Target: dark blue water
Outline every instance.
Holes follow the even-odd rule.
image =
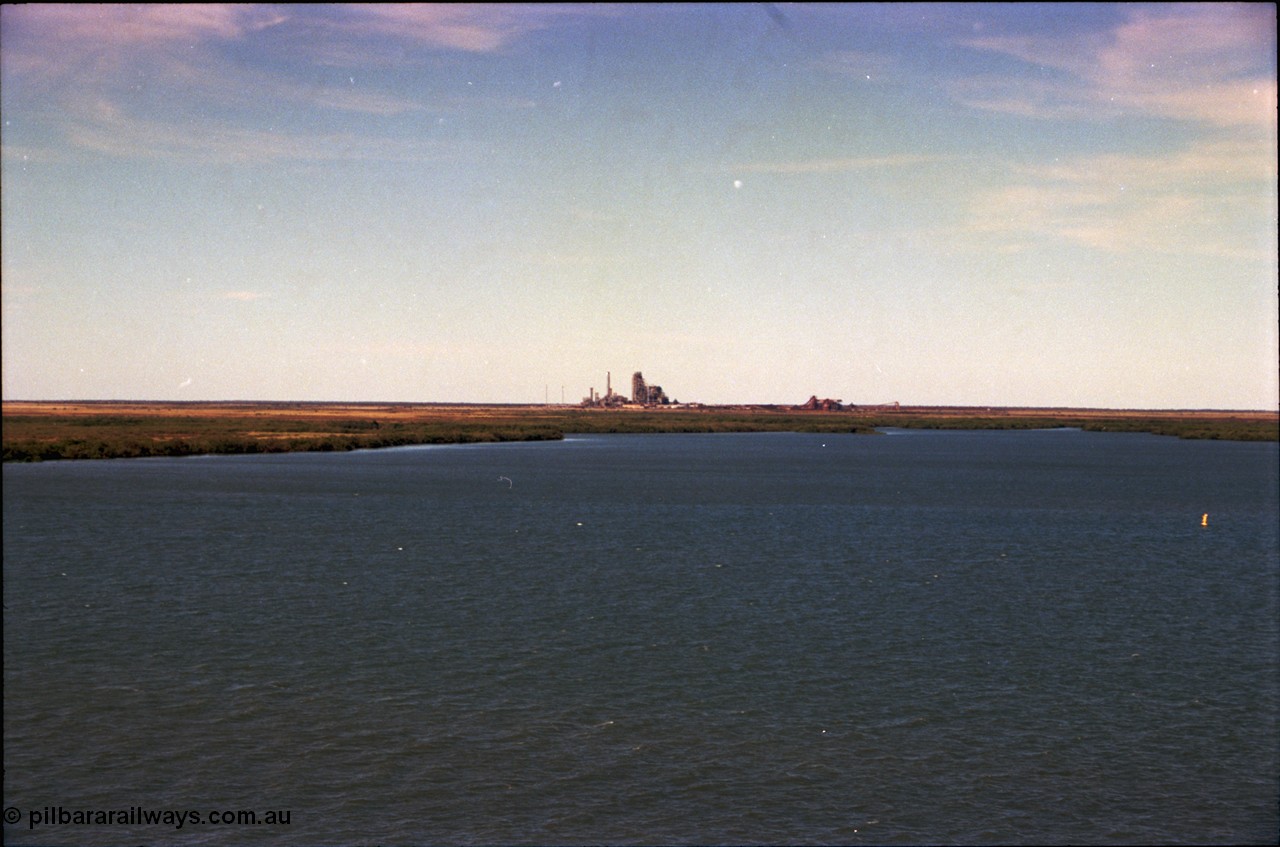
[[[900,432],[877,436],[770,434],[576,437],[561,443],[415,448],[357,453],[4,465],[4,803],[21,817],[4,828],[4,843],[386,843],[1274,843],[1280,823],[1280,565],[1277,445],[1181,441],[1153,436],[1042,432]],[[131,810],[200,812],[201,823],[138,823]],[[61,814],[119,810],[115,821],[58,824]],[[213,811],[255,812],[259,824],[208,822]],[[288,824],[262,824],[270,812],[288,813]]]

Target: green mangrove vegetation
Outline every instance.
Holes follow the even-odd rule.
[[[1186,438],[1280,441],[1280,416],[1269,413],[1164,413],[985,410],[859,410],[836,412],[797,411],[786,407],[713,407],[690,409],[603,411],[573,407],[497,406],[462,407],[360,404],[328,407],[324,404],[239,404],[231,408],[212,404],[128,404],[128,411],[117,410],[110,404],[73,406],[68,410],[40,404],[17,404],[3,415],[3,461],[21,461],[355,450],[421,444],[553,440],[570,433],[692,433],[781,431],[825,433],[873,433],[879,428],[1012,429],[1070,427],[1103,432],[1142,432]]]

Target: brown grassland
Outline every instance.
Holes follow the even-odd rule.
[[[1233,440],[1280,440],[1280,413],[1265,411],[1056,409],[976,407],[857,407],[841,411],[806,411],[772,405],[593,409],[572,406],[449,404],[279,402],[4,402],[3,406],[3,461],[349,450],[418,444],[562,439],[565,433],[735,432],[767,431],[870,433],[881,427],[977,429],[1012,429],[1074,427],[1096,431],[1144,432],[1181,437]]]

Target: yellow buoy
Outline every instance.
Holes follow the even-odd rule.
[[[1207,527],[1208,523],[1208,514],[1204,513],[1202,516],[1201,526]]]

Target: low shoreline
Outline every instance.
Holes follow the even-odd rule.
[[[744,432],[765,431],[872,433],[878,428],[1017,429],[1071,427],[1092,431],[1141,432],[1195,439],[1280,441],[1280,412],[1245,410],[1132,410],[1005,407],[854,406],[840,411],[812,411],[772,405],[694,406],[606,409],[573,406],[439,403],[357,403],[217,401],[164,402],[130,401],[14,401],[3,403],[3,461],[11,461],[352,450],[415,444],[550,440],[577,433]]]

